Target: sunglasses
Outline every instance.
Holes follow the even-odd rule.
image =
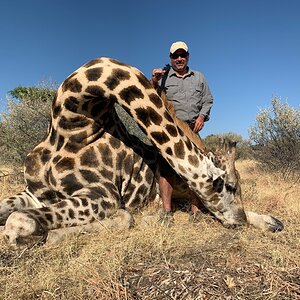
[[[170,56],[172,59],[176,59],[180,57],[179,56],[182,58],[184,58],[188,57],[189,53],[187,52],[182,52],[184,53],[180,53],[178,54],[176,53],[170,54]]]

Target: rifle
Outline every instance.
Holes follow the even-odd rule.
[[[171,65],[170,64],[166,64],[164,68],[163,69],[165,72],[162,78],[160,87],[162,91],[166,92],[165,91],[165,83],[168,76],[168,74],[171,68]]]

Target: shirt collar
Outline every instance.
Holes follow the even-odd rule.
[[[169,72],[169,77],[173,77],[172,76],[178,77],[172,67],[171,68]],[[194,71],[192,70],[188,67],[188,71],[185,75],[184,77],[185,77],[189,76],[194,75]]]

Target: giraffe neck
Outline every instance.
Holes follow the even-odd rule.
[[[173,118],[152,86],[142,73],[135,68],[107,58],[102,58],[85,65],[73,73],[59,88],[57,99],[54,109],[53,122],[57,124],[56,128],[61,128],[60,135],[72,139],[81,135],[97,133],[95,124],[103,124],[110,118],[108,107],[117,101],[135,121],[162,155],[179,175],[185,179],[192,190],[202,197],[208,197],[203,191],[203,187],[212,185],[212,177],[221,175],[221,170],[217,169],[213,164],[185,135],[182,129],[175,123]],[[69,127],[67,120],[71,121]],[[76,115],[74,120],[72,113]]]

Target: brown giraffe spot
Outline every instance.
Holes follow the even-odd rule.
[[[84,65],[83,67],[89,68],[90,67],[96,64],[104,62],[103,61],[103,60],[99,58],[92,60]]]
[[[195,167],[198,167],[199,165],[199,160],[197,156],[195,155],[188,155],[188,159],[189,163]]]
[[[124,166],[124,170],[126,174],[130,175],[132,170],[133,161],[132,157],[128,155],[123,162]]]
[[[66,201],[62,200],[64,201],[61,201],[58,203],[56,205],[57,208],[63,208],[67,206],[68,205]]]
[[[133,85],[123,89],[119,94],[121,98],[122,99],[128,104],[130,105],[131,102],[137,99],[137,98],[142,99],[144,98],[144,94],[143,93],[140,89]]]
[[[85,90],[85,92],[93,96],[98,98],[105,99],[104,95],[105,93],[104,89],[96,85],[90,85],[92,86],[88,86]]]
[[[105,210],[113,208],[115,205],[114,204],[104,200],[102,200],[101,203],[102,208]]]
[[[65,101],[64,105],[66,108],[67,109],[72,112],[77,112],[78,107],[79,103],[78,99],[75,97],[72,96],[68,97]]]
[[[159,144],[161,145],[166,143],[170,141],[170,139],[168,135],[164,132],[151,132],[151,134],[150,134],[155,141]]]
[[[45,187],[45,186],[41,181],[35,182],[37,181],[32,181],[28,179],[27,180],[27,184],[29,188],[32,193],[36,192],[36,191],[41,189]]]
[[[45,148],[45,150],[44,148],[41,154],[41,160],[43,164],[45,164],[50,160],[51,156],[51,151]]]
[[[184,174],[188,173],[187,172],[185,168],[180,165],[178,167],[181,173],[182,172]]]
[[[185,134],[180,127],[179,129],[178,127],[178,131],[181,137],[185,136]]]
[[[136,114],[139,120],[142,120],[145,126],[148,127],[152,124],[159,125],[160,125],[162,121],[162,117],[152,108],[151,107],[147,108],[140,108],[136,109]]]
[[[175,143],[174,148],[174,153],[176,158],[184,159],[185,155],[184,145],[182,141],[180,140],[179,142]]]
[[[67,152],[76,154],[77,153],[81,150],[81,145],[78,143],[74,143],[69,141],[66,145],[65,144],[64,150]]]
[[[110,145],[115,149],[116,149],[120,148],[121,144],[120,140],[117,139],[113,137],[110,137],[109,142]]]
[[[56,130],[52,127],[51,129],[50,138],[49,140],[51,145],[53,146],[54,145],[56,140],[57,134]]]
[[[153,175],[154,175],[152,171],[150,169],[146,169],[146,172],[144,176],[145,181],[149,184],[153,181]]]
[[[166,111],[164,113],[164,117],[168,122],[173,123],[174,123],[174,121],[170,114]]]
[[[117,171],[121,170],[122,166],[123,166],[123,162],[127,154],[128,153],[124,150],[120,151],[117,155],[116,161],[117,161],[116,165],[116,169]]]
[[[62,91],[65,92],[69,90],[70,91],[76,93],[80,93],[82,89],[82,86],[80,82],[76,79],[72,79],[72,74],[70,78],[69,76],[69,79],[66,79],[62,85]]]
[[[223,211],[224,209],[224,205],[221,203],[219,203],[216,208],[217,208],[218,211]]]
[[[170,147],[166,147],[168,148],[165,150],[165,154],[166,153],[171,156],[173,155],[173,152],[171,148]]]
[[[155,106],[156,107],[160,108],[163,107],[163,102],[161,98],[157,95],[153,93],[149,95],[149,99]]]
[[[62,147],[64,143],[65,140],[63,136],[59,135],[57,143],[56,150],[59,151]]]
[[[51,166],[47,173],[48,180],[51,185],[56,186],[57,182],[54,176],[53,175],[52,168]]]
[[[191,182],[191,185],[196,188],[197,188],[197,183],[195,182]]]
[[[52,214],[48,213],[45,213],[45,216],[48,222],[53,223],[53,218]]]
[[[95,172],[88,170],[80,170],[80,172],[83,178],[89,183],[95,182],[99,182],[99,177]]]
[[[92,200],[97,200],[101,198],[102,197],[108,197],[108,195],[106,189],[102,187],[93,187],[88,190],[90,190],[89,197]]]
[[[62,109],[60,105],[53,107],[52,110],[52,114],[54,119],[56,119],[61,111],[61,109]]]
[[[80,206],[80,202],[75,198],[73,200],[72,198],[72,203],[75,208],[79,207]]]
[[[178,133],[176,127],[170,124],[167,124],[166,127],[166,131],[173,137],[177,137]]]
[[[122,66],[127,66],[125,67],[131,68],[131,66],[127,64],[121,62],[115,59],[110,58],[109,61],[113,63],[114,64]]]
[[[63,221],[63,217],[61,215],[61,213],[60,215],[57,211],[55,214],[56,218],[58,221],[58,222],[62,222]]]
[[[122,81],[130,79],[130,75],[128,71],[125,71],[121,69],[113,69],[111,74],[104,83],[110,90],[114,90],[120,83]]]
[[[76,218],[75,217],[75,213],[74,210],[70,209],[69,208],[68,213],[69,217],[72,219]]]
[[[97,204],[92,203],[92,209],[95,214],[97,214],[99,210],[99,205]]]
[[[80,159],[81,165],[90,167],[95,168],[99,166],[99,162],[96,154],[94,149],[93,148],[89,148],[83,153]]]
[[[104,182],[103,184],[105,188],[109,191],[112,198],[115,199],[119,199],[120,197],[120,195],[116,187],[113,183],[109,182]]]
[[[79,182],[74,174],[68,174],[61,180],[61,184],[63,187],[63,191],[67,193],[68,195],[72,195],[75,191],[82,189],[83,187],[82,183]]]
[[[88,136],[87,131],[85,130],[81,132],[73,135],[69,138],[69,141],[72,143],[79,143],[86,139]]]
[[[85,71],[85,74],[88,80],[91,81],[97,81],[101,76],[103,72],[103,68],[97,67],[93,68],[91,68]]]
[[[63,128],[61,129],[70,130],[80,128],[82,128],[90,124],[90,121],[84,116],[82,115],[71,118],[68,118],[68,119],[64,116],[62,116],[59,122],[59,127]]]
[[[195,173],[193,175],[193,179],[195,179],[195,180],[199,178],[199,175]]]
[[[153,88],[151,84],[147,78],[141,73],[137,74],[139,75],[136,75],[138,79],[138,80],[142,85],[145,89],[149,89]]]
[[[190,152],[192,149],[192,144],[190,140],[188,139],[185,143],[187,147],[187,148]]]
[[[87,199],[85,198],[82,198],[81,200],[83,208],[84,207],[88,206],[89,203]]]
[[[105,218],[105,214],[102,210],[98,215],[98,217],[100,220]]]
[[[108,180],[112,180],[113,178],[114,173],[113,172],[106,169],[102,169],[100,172],[101,176],[102,176],[106,179]]]
[[[68,198],[66,196],[66,195],[60,192],[56,191],[57,198],[61,200]]]
[[[110,167],[113,167],[112,152],[109,146],[110,145],[102,144],[101,146],[100,144],[98,148],[100,153],[101,153],[102,161],[104,164]]]
[[[75,161],[73,158],[67,157],[63,157],[55,166],[55,167],[58,173],[61,173],[67,170],[72,170],[74,169]]]

